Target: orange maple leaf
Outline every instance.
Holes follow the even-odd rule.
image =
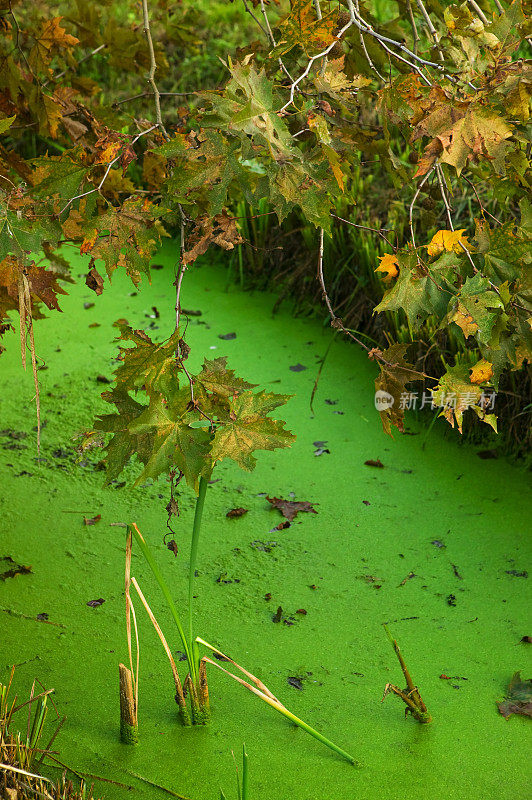
[[[382,279],[386,282],[390,281],[399,274],[399,265],[396,254],[386,254],[380,257],[380,264],[375,270],[375,272],[385,273]]]

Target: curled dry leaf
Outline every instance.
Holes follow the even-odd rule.
[[[242,516],[247,513],[248,513],[248,509],[242,507],[238,507],[230,510],[226,513],[226,517],[229,518],[237,518]]]

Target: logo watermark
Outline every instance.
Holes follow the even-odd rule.
[[[399,410],[421,410],[427,407],[432,409],[441,408],[456,408],[463,410],[476,406],[480,407],[485,411],[493,410],[495,406],[496,392],[484,391],[479,395],[475,392],[448,392],[450,393],[425,391],[421,393],[404,391],[399,395]],[[375,408],[379,411],[384,411],[394,405],[394,397],[386,391],[378,390],[375,394]]]

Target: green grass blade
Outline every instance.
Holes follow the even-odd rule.
[[[168,586],[156,562],[150,549],[141,533],[135,525],[129,525],[128,530],[132,533],[153,573],[165,598],[166,602],[178,629],[183,647],[185,652],[191,673],[195,684],[195,665],[193,655],[182,625],[175,605]]]
[[[243,748],[243,760],[242,783],[242,800],[249,800],[249,793],[248,786],[249,782],[248,771],[248,758],[244,743]]]

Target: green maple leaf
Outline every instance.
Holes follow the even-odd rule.
[[[466,280],[458,296],[459,303],[471,317],[473,324],[477,326],[476,335],[479,342],[492,346],[496,346],[501,332],[505,329],[508,318],[504,311],[504,303],[500,296],[491,287],[490,281],[479,272]],[[451,304],[454,311],[456,300],[452,299]]]
[[[175,331],[166,341],[160,344],[154,343],[148,335],[142,330],[133,330],[129,325],[118,322],[114,324],[121,330],[118,340],[131,341],[135,343],[134,347],[120,347],[120,365],[115,372],[116,388],[122,391],[136,391],[144,387],[148,393],[155,391],[164,394],[169,394],[179,386],[178,374],[179,366],[176,354],[179,350],[181,341],[179,332]]]
[[[222,94],[211,92],[200,95],[211,102],[212,112],[204,117],[204,124],[208,126],[219,127],[225,130],[237,132],[253,137],[254,142],[265,144],[273,157],[289,156],[293,150],[291,135],[286,123],[277,115],[284,101],[274,92],[273,82],[266,76],[264,69],[258,72],[253,65],[229,64],[232,77]]]
[[[83,227],[85,238],[81,247],[81,253],[89,253],[94,259],[103,259],[109,279],[119,266],[124,267],[136,286],[139,282],[141,273],[149,274],[150,261],[160,243],[160,236],[154,223],[155,219],[165,213],[165,209],[153,205],[148,201],[132,197],[126,200],[121,208],[109,207],[104,213],[90,219]]]
[[[217,131],[203,130],[198,138],[199,146],[183,150],[182,158],[166,184],[167,193],[172,200],[195,205],[199,198],[206,205],[210,215],[214,216],[222,211],[225,205],[230,185],[235,181],[243,189],[249,182],[249,172],[241,163],[241,142],[232,141]],[[164,155],[170,150],[171,141],[155,151]]]
[[[256,384],[252,384],[236,376],[234,370],[227,368],[227,357],[219,357],[214,359],[205,359],[203,365],[202,370],[197,377],[195,383],[199,384],[207,391],[215,394],[221,397],[228,398],[250,389],[255,388]]]
[[[244,470],[252,470],[257,462],[252,452],[257,449],[270,450],[289,447],[296,437],[284,428],[284,422],[273,420],[267,416],[271,411],[287,402],[290,396],[264,392],[254,394],[247,390],[233,399],[229,405],[229,413],[215,433],[211,454],[213,462],[228,458],[234,459]]]
[[[98,416],[94,424],[94,430],[113,435],[105,448],[106,454],[106,483],[109,483],[117,478],[134,455],[144,462],[149,458],[153,436],[152,432],[144,432],[140,434],[132,434],[128,426],[142,414],[146,407],[133,399],[126,391],[114,389],[101,395],[106,401],[115,405],[118,413]]]
[[[451,264],[457,260],[455,254],[447,254],[432,265],[419,267],[417,254],[413,252],[408,253],[397,252],[397,262],[399,266],[399,275],[391,288],[386,291],[380,304],[375,308],[375,312],[404,310],[412,327],[417,327],[432,314],[441,319],[446,309],[446,293],[439,289],[440,284],[447,288],[447,279],[451,271]]]
[[[32,176],[33,184],[33,193],[36,197],[45,199],[57,197],[60,201],[65,202],[70,198],[76,196],[79,192],[84,180],[90,171],[88,167],[78,160],[79,154],[77,150],[57,156],[45,156],[33,159],[34,172]]]
[[[167,401],[160,395],[151,396],[149,405],[136,420],[129,425],[129,432],[136,436],[150,435],[151,451],[148,458],[144,460],[144,468],[135,485],[149,478],[155,479],[177,467],[182,471],[188,484],[196,490],[201,473],[210,474],[212,467],[209,456],[212,438],[212,434],[204,428],[191,426],[190,422],[195,420],[195,415],[189,409],[190,393],[187,387],[172,393],[171,399]]]

